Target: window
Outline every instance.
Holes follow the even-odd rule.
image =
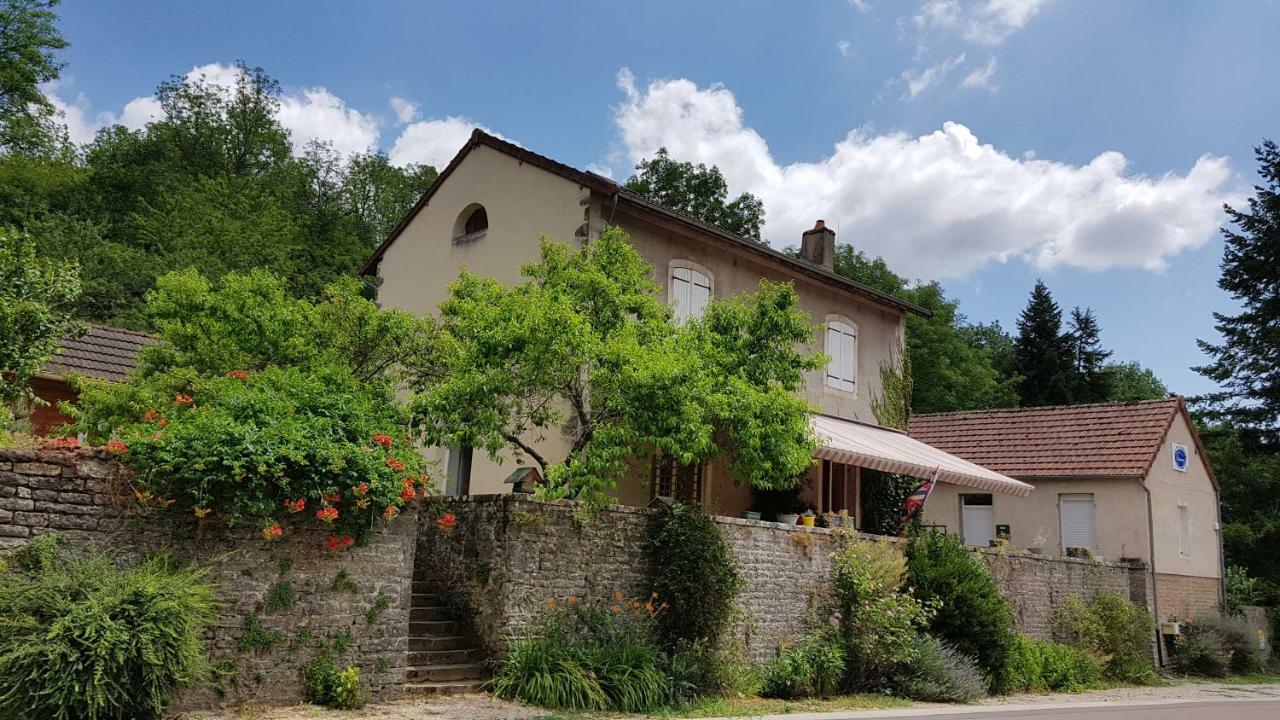
[[[464,208],[457,218],[453,230],[453,243],[463,243],[482,239],[489,225],[486,209],[482,206],[474,203]]]
[[[826,353],[829,357],[826,375],[826,386],[849,392],[855,391],[857,364],[857,332],[855,326],[839,320],[829,320],[827,325],[826,344]]]
[[[1093,493],[1086,494],[1059,494],[1061,533],[1061,541],[1064,552],[1069,548],[1097,548],[1095,528],[1095,506]]]
[[[964,543],[971,546],[988,547],[995,536],[993,498],[992,494],[961,494],[962,513],[961,518],[961,528],[963,535]]]
[[[654,459],[652,471],[652,484],[653,496],[670,498],[682,502],[701,502],[705,469],[703,463],[691,466],[682,465],[669,456],[659,456]]]
[[[711,281],[705,274],[688,267],[673,267],[671,271],[670,298],[676,321],[683,322],[691,318],[700,318],[711,296]]]
[[[1182,557],[1190,557],[1191,553],[1190,526],[1189,510],[1187,505],[1179,505],[1177,509],[1178,513],[1178,526],[1179,552]]]
[[[482,206],[472,212],[468,217],[464,226],[464,234],[472,234],[487,229],[488,225],[487,214],[486,210]]]

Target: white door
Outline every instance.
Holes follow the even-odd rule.
[[[970,495],[966,494],[961,496],[962,502],[962,516],[961,521],[964,543],[971,546],[987,547],[995,536],[994,519],[992,500],[990,495]]]
[[[1082,547],[1097,549],[1095,522],[1095,504],[1093,494],[1061,494],[1059,498],[1062,548],[1065,553],[1067,548]]]

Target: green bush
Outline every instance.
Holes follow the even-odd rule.
[[[361,688],[359,670],[354,665],[339,670],[328,652],[323,652],[303,668],[304,696],[308,702],[336,709],[345,710],[360,708],[364,703],[364,694]]]
[[[727,628],[734,611],[734,600],[741,589],[742,584],[729,550],[710,517],[698,505],[674,504],[661,508],[650,520],[644,545],[650,582],[658,601],[666,607],[657,617],[657,638],[664,648],[674,650],[684,645],[715,645]]]
[[[1053,617],[1054,634],[1067,644],[1093,656],[1102,666],[1103,677],[1126,683],[1146,683],[1155,681],[1154,669],[1151,664],[1151,645],[1155,628],[1151,614],[1116,592],[1099,592],[1089,604],[1077,596],[1070,596]]]
[[[1231,618],[1203,617],[1183,624],[1183,631],[1172,643],[1172,665],[1181,674],[1214,677],[1223,677],[1231,673],[1246,674],[1261,672],[1264,667],[1263,660],[1255,647],[1248,627],[1238,620]]]
[[[972,702],[986,695],[987,683],[976,661],[948,644],[929,635],[921,634],[915,639],[911,661],[900,668],[895,683],[895,692],[915,700],[937,702]]]
[[[667,674],[667,659],[654,643],[652,616],[644,612],[579,603],[550,609],[527,637],[514,641],[488,687],[498,696],[555,709],[642,712],[665,705],[672,697],[671,681]]]
[[[933,610],[932,604],[923,604],[911,594],[901,590],[906,568],[906,560],[890,542],[854,539],[833,558],[832,594],[835,610],[832,619],[838,625],[848,667],[846,687],[851,690],[878,690],[887,686],[898,666],[913,660],[915,638],[918,630],[929,623]]]
[[[961,652],[976,659],[994,690],[1004,691],[1000,684],[1011,645],[1015,636],[1013,616],[1004,597],[982,561],[964,547],[957,537],[934,531],[914,533],[907,546],[906,554],[908,565],[906,583],[913,588],[919,600],[936,602],[937,608],[928,630]]]
[[[1011,644],[1001,683],[1006,692],[1037,692],[1054,691],[1077,692],[1096,685],[1100,676],[1100,666],[1091,656],[1071,646],[1033,641],[1020,633],[1016,633]]]
[[[1005,692],[1034,692],[1048,690],[1043,678],[1043,668],[1039,644],[1033,641],[1022,633],[1015,633],[1012,641],[1009,646],[1007,658],[998,685]]]
[[[764,697],[787,699],[830,696],[838,690],[845,676],[846,666],[844,651],[839,635],[834,630],[821,630],[803,638],[793,646],[782,648],[777,656],[761,668],[761,685],[760,694]]]
[[[203,569],[188,566],[167,555],[152,556],[130,568],[120,569],[112,558],[101,555],[72,555],[58,549],[56,540],[40,540],[18,555],[18,567],[0,577],[0,712],[0,717],[22,720],[96,720],[144,718],[159,716],[177,688],[204,677],[207,667],[201,636],[216,614],[212,591]]]

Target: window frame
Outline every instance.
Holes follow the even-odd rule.
[[[487,207],[482,204],[473,202],[465,206],[458,215],[454,223],[451,234],[451,243],[457,245],[473,242],[484,238],[490,226]],[[485,227],[468,233],[466,229],[471,220],[478,212],[483,212],[485,219]]]
[[[656,454],[652,457],[650,499],[665,498],[678,502],[689,502],[703,504],[707,486],[707,470],[706,463],[700,463],[690,466],[680,464],[671,455]],[[692,493],[680,493],[684,484],[692,484]],[[667,490],[667,494],[662,493],[663,488]]]
[[[1069,547],[1087,547],[1091,550],[1098,550],[1098,530],[1097,499],[1095,493],[1059,493],[1058,498],[1059,531],[1061,550],[1064,555]],[[1064,520],[1064,504],[1068,502],[1082,502],[1084,497],[1088,498],[1091,509],[1092,544],[1085,546],[1067,544],[1066,530]]]
[[[829,359],[823,371],[825,387],[843,393],[856,394],[858,387],[858,356],[859,348],[857,324],[842,315],[828,315],[824,327],[824,351]],[[837,347],[833,347],[832,336],[834,331],[837,336]],[[846,368],[842,366],[847,362],[848,377],[841,374]]]
[[[695,262],[683,259],[672,259],[669,264],[667,276],[667,302],[673,313],[673,319],[678,323],[702,317],[706,307],[715,295],[715,284],[714,275],[705,267]],[[705,280],[706,298],[694,311],[693,289],[700,286],[695,275]],[[690,301],[684,311],[678,301],[679,290],[676,282],[688,283]],[[691,275],[686,279],[681,279],[676,275],[679,270]]]

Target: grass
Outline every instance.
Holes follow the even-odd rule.
[[[674,720],[682,718],[749,717],[808,712],[832,712],[844,710],[874,710],[912,707],[913,703],[904,699],[880,695],[849,695],[823,699],[783,700],[754,697],[730,698],[704,698],[688,706],[664,709],[650,716],[664,720]],[[540,716],[536,720],[601,720],[618,717],[620,713],[606,712],[573,712],[561,711]]]
[[[1268,673],[1258,673],[1260,674],[1234,675],[1220,678],[1200,677],[1189,677],[1185,679],[1191,682],[1201,684],[1253,685],[1266,684],[1280,684],[1280,674]]]

